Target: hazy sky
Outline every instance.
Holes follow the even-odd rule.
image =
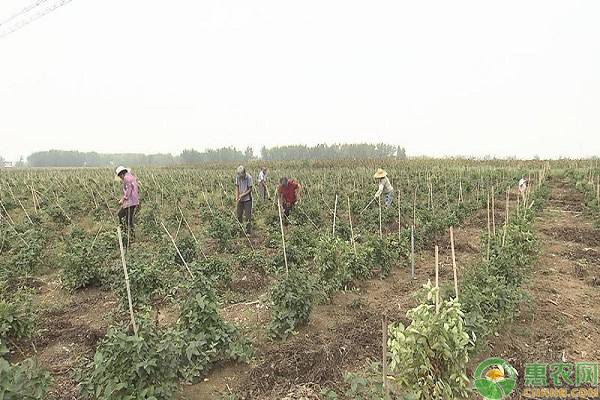
[[[477,155],[600,156],[600,1],[481,1],[228,0],[76,0],[13,34],[0,38],[0,154],[11,160],[34,151],[53,148],[108,152],[178,152],[184,149],[233,145],[239,147],[298,143],[383,141],[406,146],[409,155]],[[0,22],[35,0],[0,0]]]

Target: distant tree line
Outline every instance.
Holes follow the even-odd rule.
[[[358,159],[381,158],[389,158],[406,159],[405,149],[399,146],[390,145],[385,143],[373,144],[362,143],[364,144],[332,144],[334,145],[320,144],[315,146],[297,145],[291,145],[268,148],[264,147],[261,150],[261,159],[266,160],[302,160],[309,159],[313,160],[330,159]]]
[[[27,159],[26,166],[35,167],[102,167],[119,165],[152,166],[163,166],[209,162],[243,162],[255,159],[252,147],[248,147],[243,151],[233,147],[225,147],[217,149],[210,149],[201,152],[193,149],[184,150],[180,155],[174,156],[170,154],[106,153],[53,150],[32,153]],[[267,161],[276,160],[297,160],[381,158],[390,158],[405,159],[406,155],[404,148],[397,146],[380,143],[381,144],[342,144],[309,146],[299,145],[281,146],[261,149],[260,158]]]

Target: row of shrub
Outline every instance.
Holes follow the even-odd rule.
[[[482,241],[482,260],[469,268],[461,283],[460,303],[448,289],[443,293],[428,282],[418,295],[419,305],[407,312],[407,318],[412,322],[407,326],[399,323],[388,326],[389,376],[394,378],[387,381],[389,397],[396,399],[466,399],[470,393],[470,383],[466,373],[470,353],[476,351],[487,336],[497,332],[499,328],[512,319],[523,296],[522,284],[537,253],[536,241],[532,226],[535,213],[542,208],[548,195],[548,187],[540,186],[532,195],[533,207],[513,212],[505,229],[501,229],[489,239],[490,249],[488,258],[488,239],[486,235]],[[380,364],[374,364],[369,371],[357,374],[346,374],[348,389],[344,394],[345,398],[360,399],[381,399],[385,396]],[[329,399],[336,399],[338,394],[328,389],[323,394]]]

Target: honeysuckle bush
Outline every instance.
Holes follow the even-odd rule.
[[[137,317],[138,334],[134,335],[127,325],[112,326],[98,346],[93,359],[87,365],[80,378],[82,394],[88,398],[103,400],[124,400],[141,399],[148,400],[152,399],[163,400],[171,399],[178,386],[178,373],[180,366],[183,332],[172,329],[163,330],[156,326],[148,317]]]
[[[128,273],[130,289],[132,294],[132,301],[135,308],[151,305],[154,299],[163,298],[169,294],[169,288],[174,287],[184,272],[184,268],[176,264],[172,257],[172,252],[168,251],[163,251],[156,254],[140,247],[133,247],[127,252],[126,261]],[[121,259],[119,258],[111,263],[111,281],[110,286],[120,300],[123,308],[127,309],[128,305],[128,301]]]
[[[351,249],[348,243],[338,238],[329,236],[321,237],[317,245],[314,263],[320,290],[326,299],[330,298],[333,292],[342,289],[353,281],[348,268],[348,264],[350,259]]]
[[[249,342],[242,337],[235,327],[223,321],[218,312],[218,306],[215,293],[210,282],[202,276],[198,276],[192,283],[181,307],[179,319],[173,327],[159,327],[147,314],[141,313],[136,320],[139,334],[134,334],[129,325],[119,325],[109,328],[107,335],[98,346],[95,356],[80,373],[82,391],[85,396],[96,399],[108,400],[153,399],[161,400],[171,399],[177,389],[180,380],[195,382],[206,375],[213,363],[222,360],[233,360],[248,361],[253,354]]]
[[[487,257],[488,235],[482,236],[482,260],[467,270],[461,284],[461,293],[462,305],[468,330],[478,339],[478,344],[483,344],[483,338],[496,332],[502,324],[512,319],[524,295],[521,287],[529,272],[530,266],[537,255],[537,243],[532,224],[536,210],[540,209],[545,204],[548,194],[547,189],[543,186],[532,193],[532,199],[539,208],[523,208],[518,212],[511,213],[508,225],[504,228],[497,229],[496,235],[492,235],[489,240],[490,254],[489,260]]]
[[[211,217],[208,231],[208,235],[215,240],[218,246],[221,251],[229,249],[231,246],[232,239],[241,234],[241,229],[237,223],[231,219],[232,217],[215,214]]]
[[[232,272],[230,264],[230,261],[214,256],[210,256],[205,259],[201,257],[201,258],[188,265],[194,274],[199,274],[208,279],[215,288],[224,288],[230,285],[232,278]]]
[[[596,228],[600,228],[600,202],[598,196],[598,186],[600,182],[599,178],[600,174],[600,169],[596,168],[582,169],[572,169],[565,171],[571,183],[575,184],[575,186],[583,195],[583,204],[585,207],[586,211],[594,220],[594,224]]]
[[[429,281],[424,287],[425,301],[407,312],[407,318],[412,322],[406,327],[400,323],[390,326],[388,334],[388,348],[390,356],[390,371],[393,375],[396,383],[402,388],[406,388],[419,399],[465,399],[469,393],[469,380],[466,374],[466,367],[469,360],[469,350],[473,345],[473,340],[467,332],[460,303],[456,299],[440,300],[439,312],[436,311],[435,298],[440,289],[433,287]]]
[[[69,290],[74,290],[90,286],[104,286],[108,284],[108,263],[118,258],[118,253],[116,235],[112,232],[99,232],[95,234],[86,233],[82,228],[74,228],[67,234],[62,249],[59,253],[58,258],[61,269],[62,281],[63,286]]]
[[[51,377],[49,372],[39,367],[34,359],[29,358],[14,364],[5,358],[9,352],[2,339],[0,339],[0,399],[7,400],[44,400],[51,382]]]
[[[295,333],[297,328],[307,323],[313,306],[315,285],[310,274],[306,271],[299,269],[293,269],[289,271],[289,275],[283,275],[278,282],[273,285],[270,295],[271,299],[271,311],[272,315],[271,320],[267,328],[269,335],[273,338],[284,339]]]
[[[181,376],[184,380],[192,382],[196,381],[205,375],[211,365],[216,361],[225,360],[248,361],[252,355],[252,350],[250,344],[238,331],[234,326],[223,321],[218,312],[217,297],[210,281],[200,275],[195,280],[185,301],[181,306],[180,315],[175,328],[182,333],[183,345],[179,370]]]
[[[4,256],[5,257],[4,264],[0,270],[0,280],[14,280],[18,278],[30,276],[39,270],[42,264],[43,258],[43,251],[47,241],[45,236],[39,227],[21,225],[14,228],[16,229],[8,234],[12,243],[8,248]],[[20,239],[15,235],[19,235]]]
[[[181,260],[180,253],[186,263],[191,263],[198,259],[198,246],[192,236],[187,235],[177,239],[177,248],[179,252],[175,249],[172,250],[174,262],[180,265],[184,265],[184,262]]]
[[[32,305],[32,295],[31,291],[24,289],[19,289],[8,292],[4,285],[0,283],[0,341],[5,341],[8,339],[22,339],[32,337],[36,332],[36,313]]]

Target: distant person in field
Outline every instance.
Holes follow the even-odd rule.
[[[236,178],[235,182],[236,190],[236,212],[238,221],[242,224],[244,215],[246,219],[246,233],[250,235],[252,227],[251,223],[252,217],[252,189],[253,183],[252,176],[248,174],[243,166],[239,166],[236,171]]]
[[[292,179],[288,179],[286,176],[280,179],[280,183],[277,189],[278,196],[280,200],[283,211],[285,216],[289,217],[290,214],[293,207],[296,203],[298,199],[297,193],[302,187]]]
[[[116,174],[123,184],[123,195],[119,202],[121,207],[117,215],[118,215],[119,223],[127,229],[128,238],[134,237],[134,216],[139,203],[139,199],[137,178],[126,168],[120,165],[116,170]]]
[[[380,168],[376,172],[374,175],[374,179],[376,179],[378,183],[378,189],[373,198],[377,198],[383,195],[384,199],[384,203],[387,208],[392,204],[393,197],[392,195],[394,190],[387,175],[386,171]]]
[[[527,190],[528,184],[529,183],[527,179],[523,176],[522,177],[519,181],[519,193],[520,193],[522,197],[524,197]]]
[[[258,176],[258,180],[259,192],[261,197],[263,201],[266,201],[269,196],[267,186],[267,179],[268,171],[267,167],[263,166],[260,171]]]

